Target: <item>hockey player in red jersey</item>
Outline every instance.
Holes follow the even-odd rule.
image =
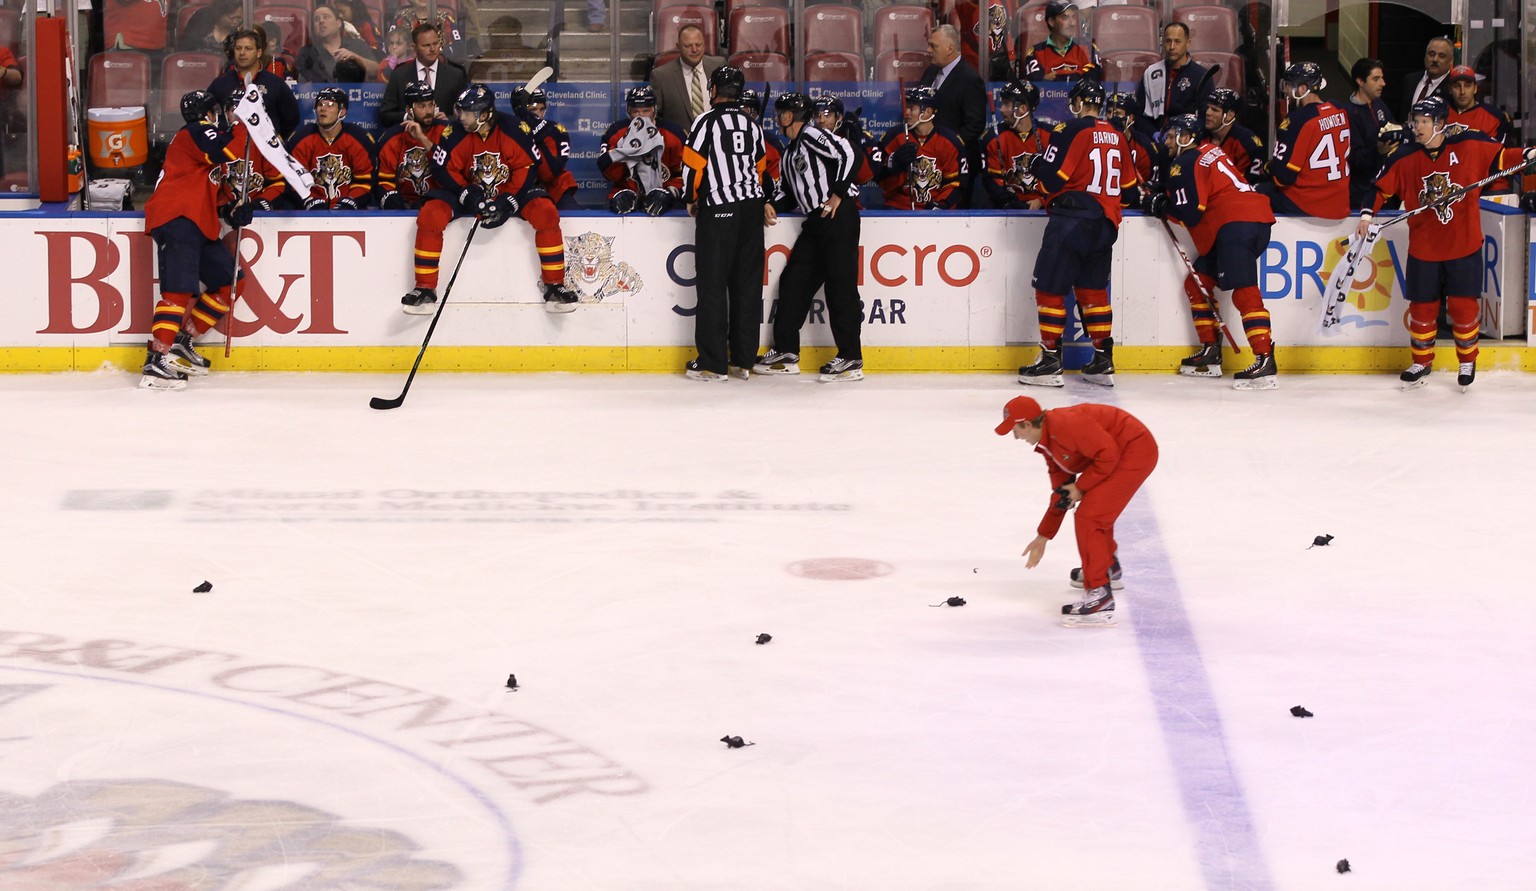
[[[1024,550],[1027,570],[1039,564],[1049,542],[1056,536],[1069,508],[1075,505],[1073,516],[1075,535],[1081,565],[1070,574],[1070,585],[1085,589],[1082,601],[1061,606],[1062,624],[1068,627],[1101,627],[1115,625],[1114,591],[1123,587],[1115,537],[1115,522],[1158,463],[1158,444],[1146,426],[1135,417],[1114,406],[1086,403],[1046,411],[1030,396],[1017,396],[1005,404],[1003,420],[994,431],[1030,443],[1045,459],[1053,492],[1035,537]]]
[[[564,126],[547,117],[548,105],[547,94],[541,88],[530,92],[520,88],[513,91],[511,101],[514,113],[529,127],[532,138],[541,155],[541,162],[537,168],[539,182],[557,207],[563,209],[575,209],[578,185],[574,176],[567,168],[571,150],[569,133]]]
[[[1180,374],[1208,377],[1221,377],[1221,350],[1213,299],[1217,289],[1231,291],[1249,344],[1255,355],[1253,364],[1234,375],[1236,389],[1273,389],[1277,385],[1269,316],[1259,286],[1259,259],[1268,246],[1274,218],[1267,199],[1247,183],[1222,149],[1205,137],[1205,125],[1192,114],[1170,117],[1163,134],[1170,162],[1162,194],[1150,195],[1145,210],[1156,216],[1174,219],[1189,228],[1199,255],[1185,285],[1201,347],[1194,355],[1181,361]]]
[[[996,99],[1004,122],[1001,129],[988,133],[982,148],[982,155],[985,166],[983,182],[994,207],[1005,209],[1021,209],[1036,210],[1043,208],[1047,194],[1031,170],[1034,159],[1045,152],[1049,139],[1047,131],[1036,124],[1034,113],[1040,102],[1040,92],[1032,83],[1013,80],[999,89]]]
[[[221,99],[206,91],[192,91],[181,98],[181,111],[186,125],[171,140],[155,190],[145,205],[144,224],[157,246],[161,294],[155,308],[140,388],[173,390],[185,388],[187,375],[206,374],[210,363],[193,349],[193,339],[229,311],[235,259],[220,239],[220,195],[228,165],[244,165],[245,159],[231,150],[232,133],[223,124]],[[248,223],[254,205],[248,201],[224,211],[225,219],[237,227]]]
[[[1446,130],[1448,136],[1464,130],[1475,130],[1506,146],[1518,145],[1513,124],[1508,114],[1487,102],[1478,100],[1478,77],[1470,66],[1461,65],[1452,68],[1444,83],[1449,95],[1449,113]],[[1515,181],[1510,177],[1484,187],[1484,194],[1506,194],[1514,191]]]
[[[647,84],[629,90],[625,107],[630,118],[614,122],[604,135],[597,159],[598,168],[612,185],[608,197],[610,211],[623,216],[643,206],[647,213],[653,216],[664,214],[682,195],[682,180],[684,137],[672,124],[656,118],[657,98],[653,88]]]
[[[1027,81],[1074,81],[1084,77],[1099,80],[1103,78],[1102,63],[1097,49],[1092,43],[1081,40],[1080,15],[1077,5],[1067,0],[1048,0],[1045,6],[1044,19],[1049,31],[1047,39],[1024,51],[1027,32],[1019,35],[1019,79]]]
[[[418,210],[432,186],[431,152],[449,121],[441,116],[431,87],[422,81],[415,81],[405,87],[401,95],[407,106],[407,116],[404,123],[386,130],[380,137],[377,155],[377,182],[378,206],[385,210]]]
[[[1106,120],[1125,137],[1131,152],[1132,166],[1136,171],[1139,182],[1146,188],[1154,188],[1161,178],[1160,162],[1161,153],[1151,137],[1136,125],[1137,107],[1135,94],[1122,92],[1110,95],[1107,100]]]
[[[1122,201],[1139,203],[1138,180],[1125,136],[1099,117],[1105,102],[1105,90],[1099,82],[1086,79],[1077,81],[1068,93],[1068,109],[1075,118],[1054,128],[1045,153],[1035,160],[1033,171],[1048,193],[1049,218],[1035,263],[1032,281],[1038,312],[1041,348],[1035,364],[1018,369],[1020,384],[1062,387],[1060,343],[1066,323],[1065,294],[1073,289],[1087,334],[1094,346],[1093,358],[1081,371],[1086,382],[1113,387],[1112,313],[1107,292],[1115,241],[1122,216]]]
[[[965,149],[960,138],[954,131],[937,126],[935,119],[938,103],[936,91],[929,86],[908,88],[904,95],[904,126],[891,128],[880,141],[886,164],[878,174],[887,209],[911,210],[954,209],[961,201],[960,183],[968,174]]]
[[[1398,149],[1386,161],[1377,181],[1373,204],[1362,210],[1356,233],[1361,238],[1368,236],[1372,218],[1389,196],[1400,196],[1405,213],[1429,206],[1429,210],[1408,217],[1409,247],[1404,279],[1407,299],[1411,365],[1399,375],[1405,390],[1425,385],[1434,359],[1436,334],[1442,299],[1450,316],[1458,362],[1458,384],[1464,389],[1474,383],[1478,351],[1483,239],[1478,208],[1481,189],[1461,190],[1496,172],[1536,160],[1536,148],[1506,148],[1483,134],[1469,130],[1454,134],[1447,132],[1448,107],[1438,96],[1413,104],[1410,119],[1415,141]]]
[[[1210,142],[1221,149],[1230,162],[1247,183],[1253,184],[1261,181],[1267,157],[1262,139],[1252,131],[1237,123],[1237,116],[1242,106],[1242,100],[1234,90],[1222,88],[1214,90],[1208,99],[1204,111],[1204,127]]]
[[[778,133],[763,125],[763,118],[766,106],[761,94],[754,89],[748,88],[743,91],[741,99],[741,109],[753,123],[758,124],[763,132],[766,157],[768,181],[764,185],[765,191],[771,196],[779,191],[782,173],[781,164],[786,145],[785,141]]]
[[[1323,219],[1340,220],[1349,217],[1349,156],[1351,135],[1347,113],[1322,99],[1318,92],[1326,86],[1319,64],[1312,62],[1297,62],[1288,67],[1281,83],[1282,90],[1294,107],[1280,125],[1272,157],[1265,168],[1272,182],[1261,184],[1258,189],[1268,197],[1275,213],[1307,215]]]
[[[345,90],[333,87],[318,91],[315,103],[315,121],[298,128],[291,143],[290,154],[313,175],[314,184],[308,196],[301,196],[304,210],[356,210],[368,204],[373,182],[372,141],[370,136],[358,126],[345,121],[349,100]]]
[[[435,186],[418,213],[414,252],[416,287],[401,298],[402,309],[409,314],[432,314],[437,300],[436,288],[445,226],[455,218],[476,215],[484,228],[495,229],[516,215],[533,226],[540,265],[545,307],[548,312],[572,312],[579,296],[564,285],[566,272],[559,211],[538,184],[534,170],[540,157],[525,124],[510,115],[498,115],[494,108],[494,97],[487,85],[471,82],[456,100],[457,120],[445,128],[432,156]]]

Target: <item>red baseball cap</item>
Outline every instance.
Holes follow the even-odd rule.
[[[1476,74],[1472,67],[1465,65],[1460,65],[1452,68],[1446,79],[1447,84],[1460,80],[1465,80],[1474,82],[1478,82],[1483,79]]]
[[[1011,432],[1017,423],[1024,421],[1032,421],[1042,416],[1044,411],[1038,402],[1034,398],[1027,396],[1017,396],[1007,402],[1004,408],[1004,419],[994,430],[999,435],[1005,435]]]

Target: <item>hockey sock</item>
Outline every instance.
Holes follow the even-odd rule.
[[[1272,349],[1270,315],[1264,305],[1262,295],[1258,287],[1248,286],[1235,289],[1233,296],[1234,305],[1241,315],[1242,323],[1249,346],[1256,353],[1270,353]]]
[[[188,326],[193,336],[198,336],[215,327],[230,310],[230,286],[226,286],[210,293],[203,293],[192,308]]]
[[[1041,345],[1043,349],[1054,350],[1058,349],[1065,329],[1065,318],[1064,297],[1036,290],[1035,295],[1040,332]]]
[[[1435,341],[1438,325],[1439,302],[1412,302],[1409,307],[1409,319],[1410,349],[1412,362],[1428,366],[1432,364],[1435,353]]]
[[[448,203],[440,200],[428,200],[418,213],[414,250],[415,286],[435,289],[438,279],[438,271],[444,239],[443,230],[452,218],[452,211]]]
[[[1077,288],[1076,292],[1085,330],[1097,350],[1103,341],[1111,336],[1112,328],[1112,312],[1106,290]]]
[[[1478,345],[1480,335],[1479,316],[1480,312],[1479,299],[1475,297],[1452,296],[1447,298],[1447,309],[1452,323],[1453,333],[1458,362],[1475,362],[1479,354]]]
[[[1203,284],[1208,292],[1214,295],[1216,288],[1216,281],[1208,275],[1192,273],[1186,276],[1184,286],[1191,305],[1191,311],[1199,342],[1203,344],[1211,344],[1217,342],[1217,324],[1215,308],[1211,299],[1199,287]]]
[[[548,284],[564,284],[566,268],[563,246],[564,241],[560,226],[559,212],[548,198],[540,198],[532,201],[523,209],[521,215],[535,230],[535,243],[539,258],[542,280]]]
[[[192,300],[192,295],[185,293],[163,293],[154,310],[151,335],[157,347],[157,351],[164,352],[170,346],[181,329],[188,307]]]

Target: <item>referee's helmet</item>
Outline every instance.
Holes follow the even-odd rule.
[[[793,114],[793,121],[802,123],[811,119],[814,107],[809,97],[802,93],[796,92],[787,92],[779,95],[775,100],[774,104],[776,113],[789,112]]]
[[[745,87],[745,75],[740,68],[729,65],[723,65],[710,75],[710,87],[714,90],[717,97],[731,99],[739,99]]]

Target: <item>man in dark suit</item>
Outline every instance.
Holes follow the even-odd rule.
[[[684,25],[679,31],[677,41],[678,58],[658,67],[652,72],[651,85],[657,97],[657,119],[674,125],[678,130],[686,135],[696,117],[710,108],[709,81],[711,75],[724,64],[725,58],[706,54],[706,37],[704,31],[696,25]]]
[[[967,168],[961,179],[962,207],[969,207],[973,181],[980,166],[980,143],[986,124],[987,94],[985,84],[976,70],[961,58],[959,34],[953,26],[945,24],[934,29],[928,40],[932,63],[924,72],[920,84],[934,88],[937,93],[938,108],[935,117],[937,126],[951,130],[960,136],[964,145]]]
[[[415,58],[412,63],[396,65],[387,83],[379,114],[380,126],[385,129],[400,123],[409,109],[404,97],[404,89],[416,80],[426,83],[432,88],[434,97],[445,118],[454,119],[456,98],[468,85],[467,72],[460,66],[442,55],[444,43],[442,35],[432,23],[420,23],[412,29]]]
[[[1430,40],[1426,47],[1423,71],[1413,73],[1406,77],[1403,83],[1400,121],[1411,121],[1410,108],[1417,102],[1432,96],[1438,96],[1450,103],[1450,99],[1446,80],[1453,63],[1453,46],[1448,38],[1437,37]]]

